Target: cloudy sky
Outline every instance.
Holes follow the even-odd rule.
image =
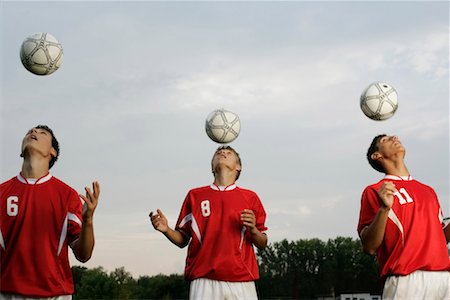
[[[445,215],[450,216],[449,193],[449,2],[71,2],[18,2],[0,1],[1,62],[0,177],[2,182],[16,175],[21,168],[20,143],[28,128],[43,123],[52,127],[61,145],[61,156],[51,172],[80,192],[95,179],[101,181],[102,193],[95,220],[96,248],[88,267],[103,266],[108,272],[122,266],[134,276],[179,273],[183,272],[186,249],[178,249],[152,228],[148,218],[149,211],[162,208],[173,227],[188,189],[211,183],[210,160],[217,146],[205,134],[204,119],[214,109],[223,107],[237,113],[241,120],[241,134],[232,144],[241,154],[244,169],[237,184],[257,192],[266,208],[269,242],[313,238],[327,239],[342,236],[356,237],[361,193],[365,186],[379,180],[382,175],[371,169],[365,158],[365,153],[373,137],[380,133],[397,134],[407,148],[406,163],[413,177],[436,188]],[[63,44],[64,61],[59,71],[49,76],[36,76],[24,69],[19,59],[19,49],[23,39],[36,32],[50,32]],[[359,97],[364,88],[375,80],[389,83],[398,90],[400,106],[395,116],[387,121],[376,122],[365,117],[359,107]]]

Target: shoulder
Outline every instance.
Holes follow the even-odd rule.
[[[427,189],[433,190],[434,189],[430,186],[419,181],[415,179],[414,179],[410,182],[415,185],[420,186]]]
[[[190,189],[188,193],[196,193],[203,192],[211,190],[210,186],[209,185],[207,186],[203,186]]]
[[[187,197],[194,197],[205,194],[205,193],[209,193],[213,190],[209,187],[211,186],[201,186],[203,187],[198,187],[190,189],[188,192]]]
[[[0,194],[8,193],[12,191],[16,191],[19,187],[20,186],[16,183],[20,183],[16,176],[0,184]]]
[[[58,178],[54,176],[52,176],[51,180],[48,182],[51,184],[56,188],[61,191],[65,191],[69,193],[74,193],[78,195],[77,191],[73,188]]]
[[[236,191],[237,191],[246,197],[246,198],[255,200],[256,201],[261,202],[261,201],[258,195],[252,190],[244,188],[238,187],[236,187]]]
[[[1,183],[0,186],[0,187],[4,187],[12,184],[17,181],[18,181],[17,178],[18,177],[13,177],[6,181]]]
[[[426,190],[431,193],[436,195],[436,193],[433,187],[432,187],[428,185],[418,181],[414,179],[413,181],[412,179],[412,183],[415,187],[420,188]]]
[[[364,193],[368,191],[377,191],[386,180],[384,179],[380,179],[382,180],[377,181],[379,182],[373,183],[365,187],[364,192]]]
[[[255,196],[257,197],[256,191],[255,193],[253,190],[252,190],[245,188],[244,188],[237,186],[236,189],[237,190],[241,192],[246,194]]]

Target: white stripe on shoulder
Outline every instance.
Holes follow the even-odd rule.
[[[198,225],[192,213],[190,213],[182,219],[182,220],[178,226],[179,227],[181,228],[182,227],[187,223],[190,221],[191,221],[191,227],[198,239],[201,244],[202,241],[200,231],[198,227]]]

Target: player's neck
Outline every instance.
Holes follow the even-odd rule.
[[[233,184],[234,182],[235,184],[235,176],[234,172],[231,172],[223,171],[221,172],[215,173],[214,184],[217,186],[228,186]]]
[[[36,157],[28,157],[24,159],[22,166],[22,171],[21,169],[22,175],[26,178],[36,178],[34,179],[40,178],[48,174],[49,172],[48,166],[48,161],[43,159],[40,159]]]
[[[384,167],[387,175],[404,176],[409,176],[410,174],[403,160],[403,159],[399,160],[391,161],[387,163],[386,163]]]

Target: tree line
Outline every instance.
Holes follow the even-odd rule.
[[[378,266],[375,257],[364,254],[361,250],[360,241],[347,237],[339,237],[326,241],[318,239],[303,239],[296,241],[290,241],[285,240],[269,244],[265,250],[257,252],[260,274],[260,280],[256,282],[258,293],[260,299],[312,299],[325,296],[335,296],[345,293],[356,293],[361,292],[381,295],[382,289],[382,283],[379,277]],[[74,299],[187,299],[189,292],[189,282],[185,281],[182,274],[142,276],[136,279],[122,267],[116,269],[108,274],[102,267],[89,269],[75,265],[72,270],[74,276],[75,290]]]

